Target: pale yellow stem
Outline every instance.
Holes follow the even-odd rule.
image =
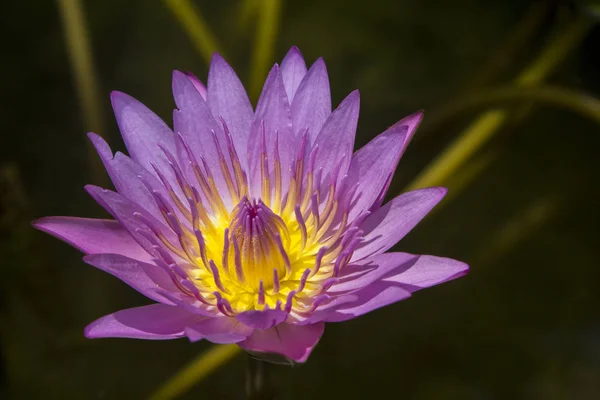
[[[205,61],[209,63],[213,53],[218,51],[223,57],[223,53],[220,51],[216,40],[210,28],[203,17],[199,9],[189,0],[164,0],[165,3],[185,30],[196,48]]]
[[[220,366],[229,361],[241,351],[237,345],[216,345],[211,348],[199,356],[178,372],[156,391],[150,398],[150,400],[167,400],[177,398],[214,371]]]
[[[101,103],[99,99],[99,92],[90,44],[83,10],[79,0],[58,0],[58,6],[63,27],[67,51],[70,61],[78,98],[80,102],[84,125],[86,130],[100,133],[106,136],[103,125]],[[90,169],[94,180],[98,185],[107,179],[102,166],[91,144],[88,144]]]
[[[281,0],[261,0],[258,10],[257,30],[255,46],[252,58],[250,78],[250,93],[252,98],[256,99],[261,89],[262,84],[267,74],[269,66],[272,62],[277,33],[278,33],[281,4]]]
[[[499,109],[489,111],[481,115],[460,135],[454,141],[409,184],[407,190],[412,190],[423,187],[441,185],[479,149],[489,140],[508,118],[508,112]],[[536,60],[519,75],[515,81],[516,86],[533,86],[547,78],[566,57],[569,52],[577,45],[593,25],[593,21],[589,17],[585,16],[575,20],[561,35],[544,49]]]

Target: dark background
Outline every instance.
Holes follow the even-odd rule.
[[[275,369],[272,376],[280,399],[564,399],[600,399],[600,226],[598,181],[600,137],[598,124],[565,108],[511,101],[509,122],[463,168],[474,168],[479,156],[490,162],[469,184],[447,181],[453,195],[396,247],[404,251],[440,255],[467,261],[472,267],[467,277],[416,294],[413,298],[342,324],[329,324],[322,340],[305,366]],[[100,315],[149,302],[117,279],[84,264],[78,251],[30,228],[31,219],[48,215],[104,216],[101,209],[84,193],[83,184],[97,182],[90,172],[85,127],[67,54],[57,2],[48,0],[4,0],[0,17],[0,116],[2,135],[0,150],[0,316],[1,360],[0,397],[10,399],[143,399],[210,344],[178,341],[85,340],[82,328]],[[356,87],[362,92],[357,145],[362,145],[402,117],[423,107],[427,111],[424,124],[402,161],[389,194],[394,197],[483,110],[471,108],[433,126],[426,124],[459,99],[487,93],[492,87],[504,87],[568,26],[587,12],[592,20],[595,14],[583,5],[557,1],[492,0],[284,1],[274,57],[279,61],[291,45],[298,45],[309,63],[323,55],[328,67],[334,105]],[[116,88],[138,98],[170,123],[174,105],[170,91],[172,69],[191,70],[204,80],[208,68],[165,3],[157,0],[89,0],[84,3],[102,101],[103,134],[116,149],[124,149],[110,111],[109,92]],[[254,40],[255,18],[244,16],[242,1],[195,1],[238,74],[247,83]],[[600,29],[593,26],[548,79],[550,84],[600,96]],[[181,397],[187,399],[243,399],[244,357],[237,357]]]

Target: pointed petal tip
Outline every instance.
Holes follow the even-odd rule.
[[[84,190],[90,194],[90,195],[95,196],[98,192],[102,191],[106,191],[107,189],[91,184],[87,184],[85,185],[84,186]]]
[[[323,58],[319,57],[310,67],[310,68],[307,73],[308,74],[312,75],[317,74],[324,75],[328,79],[327,73],[327,69],[326,64]]]
[[[464,276],[470,271],[470,267],[469,264],[462,262],[461,263],[461,267],[463,268],[450,278],[451,279],[455,279]]]
[[[279,64],[278,63],[274,63],[272,69],[271,67],[270,73],[275,73],[279,74],[281,73]]]
[[[360,100],[360,92],[358,89],[354,89],[346,98],[347,99],[351,99],[351,100],[359,102]]]
[[[356,89],[346,96],[338,106],[334,113],[339,110],[345,109],[349,109],[354,111],[358,113],[358,109],[360,108],[360,93],[358,89]]]
[[[105,162],[114,159],[112,150],[109,145],[103,137],[93,132],[88,132],[87,135],[88,138],[96,150],[96,151],[104,163]]]
[[[406,117],[405,119],[411,121],[416,121],[419,123],[420,123],[424,116],[425,111],[423,110],[425,109],[421,109]]]
[[[83,333],[85,338],[89,339],[93,339],[98,338],[100,337],[96,335],[94,331],[94,323],[90,323],[84,328],[84,332]]]
[[[448,193],[448,188],[440,186],[436,187],[433,187],[434,190],[435,188],[438,192],[441,199],[442,198]]]
[[[400,121],[401,122],[406,125],[412,126],[414,131],[416,128],[421,122],[424,116],[424,110],[422,109],[407,116]]]
[[[120,91],[114,90],[110,92],[110,97],[113,108],[114,109],[118,108],[117,107],[122,105],[131,101],[136,101],[134,98],[126,93]]]
[[[217,52],[213,52],[209,65],[209,72],[215,68],[225,68],[233,71],[233,69],[229,64],[225,58],[218,53]]]
[[[302,70],[302,75],[304,75],[307,69],[305,60],[301,52],[298,47],[292,46],[288,51],[282,60],[281,63],[282,68],[289,68],[290,66],[294,66],[294,68]]]
[[[313,64],[313,67],[325,67],[326,69],[326,64],[323,57],[318,57]]]
[[[200,80],[195,74],[190,71],[182,71],[182,72],[187,78],[192,80],[196,80],[200,81]]]
[[[174,81],[178,79],[187,78],[186,74],[184,72],[177,70],[173,70],[172,75],[172,80]]]
[[[104,139],[99,135],[93,132],[88,132],[86,135],[90,141],[91,140],[93,142],[96,140],[100,141],[104,141]]]
[[[430,192],[432,197],[433,196],[436,200],[436,206],[447,194],[449,189],[445,187],[441,186],[432,186],[434,187],[429,187],[421,188],[413,190],[413,192]],[[409,193],[411,192],[406,192]]]
[[[43,232],[48,232],[48,230],[47,226],[52,223],[52,219],[56,217],[42,217],[31,221],[31,226],[35,229],[39,230]]]
[[[226,61],[222,55],[216,51],[214,51],[211,56],[211,63],[214,62],[219,62],[223,61],[226,62]]]
[[[287,54],[289,54],[298,55],[302,57],[302,54],[300,50],[296,45],[292,45],[288,51]]]

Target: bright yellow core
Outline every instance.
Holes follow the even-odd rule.
[[[161,259],[173,272],[174,281],[183,292],[208,306],[216,306],[223,314],[233,315],[242,311],[281,308],[300,313],[310,311],[316,299],[333,282],[333,278],[350,259],[353,249],[359,241],[360,231],[354,226],[348,224],[348,206],[351,191],[345,191],[345,196],[339,196],[336,177],[328,177],[331,184],[325,185],[321,182],[320,173],[314,173],[314,151],[309,155],[308,168],[304,168],[304,143],[299,152],[298,161],[294,162],[285,178],[290,184],[282,188],[282,170],[277,153],[270,167],[265,150],[261,153],[260,172],[260,196],[256,200],[249,197],[248,180],[230,141],[228,147],[231,168],[222,153],[219,182],[226,182],[219,188],[208,167],[201,168],[189,150],[188,154],[198,185],[191,186],[173,160],[172,164],[183,196],[179,194],[161,177],[176,208],[170,209],[166,200],[156,199],[165,220],[176,235],[178,244],[163,235],[157,234],[166,248],[180,259],[161,254]],[[225,206],[219,191],[227,190],[233,206]]]

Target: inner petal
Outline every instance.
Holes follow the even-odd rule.
[[[290,235],[285,222],[260,200],[249,200],[245,196],[234,209],[228,230],[231,250],[228,255],[229,275],[240,283],[258,292],[276,288],[279,284],[279,280],[289,275],[290,269],[290,261],[287,253],[290,243]],[[236,268],[234,273],[231,267]]]

